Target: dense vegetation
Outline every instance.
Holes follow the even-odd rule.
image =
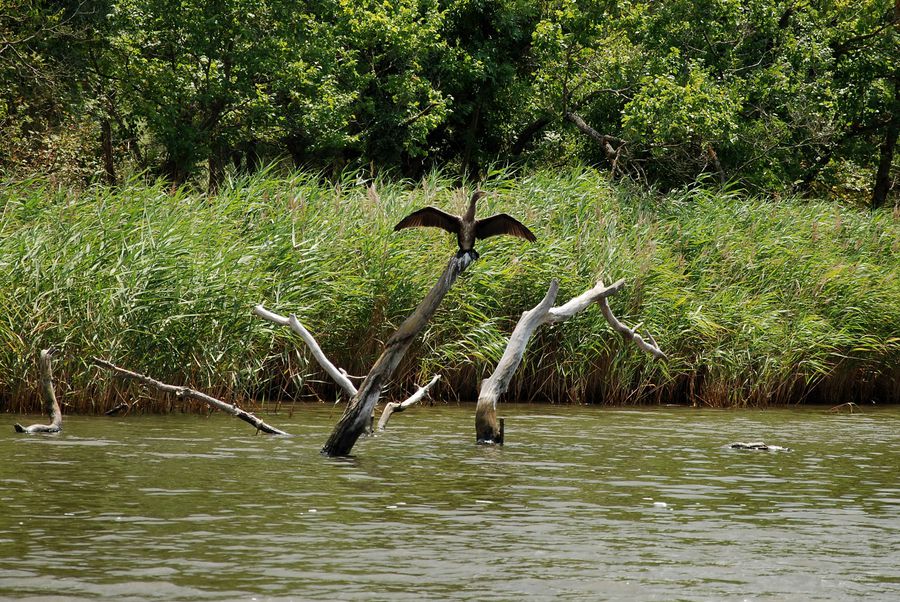
[[[232,399],[334,394],[291,336],[249,316],[254,303],[301,315],[336,362],[351,372],[365,372],[383,341],[430,284],[452,247],[440,233],[390,232],[403,212],[429,202],[460,208],[460,183],[497,191],[491,202],[534,226],[540,244],[490,240],[479,249],[485,254],[453,292],[397,377],[404,388],[436,371],[447,376],[438,395],[472,398],[478,379],[496,362],[514,318],[542,295],[551,276],[562,279],[561,296],[579,293],[597,279],[629,278],[629,289],[613,303],[625,319],[644,322],[672,357],[655,364],[619,343],[594,311],[537,336],[511,393],[517,398],[625,403],[672,400],[714,405],[786,403],[802,400],[900,400],[900,218],[896,210],[900,4],[886,0],[609,0],[311,0],[0,0],[0,373],[0,409],[34,408],[37,348],[63,344],[60,379],[66,402],[102,410],[130,391],[92,373],[86,359],[94,353],[173,382],[186,382]]]
[[[50,171],[68,178],[122,180],[122,174],[148,170],[177,184],[204,176],[211,191],[219,187],[230,165],[251,171],[270,159],[288,157],[297,165],[338,174],[346,168],[391,169],[416,178],[437,165],[477,178],[495,160],[557,165],[576,160],[655,187],[676,188],[708,172],[713,180],[737,182],[746,190],[848,196],[883,206],[897,177],[895,148],[900,118],[897,89],[900,50],[896,4],[891,0],[628,0],[399,0],[395,2],[351,0],[0,0],[0,167],[13,174]]]
[[[518,314],[542,297],[551,278],[561,279],[560,300],[583,291],[599,279],[628,278],[628,288],[611,302],[616,313],[630,323],[642,322],[671,356],[667,362],[654,362],[612,333],[596,309],[538,333],[510,390],[511,398],[602,403],[690,402],[713,405],[759,405],[813,401],[899,401],[900,393],[900,212],[883,209],[872,213],[836,204],[793,199],[769,200],[727,192],[675,191],[664,197],[615,183],[591,168],[510,178],[507,172],[493,173],[482,185],[495,194],[485,200],[485,211],[501,209],[521,217],[539,236],[537,245],[502,237],[481,242],[482,257],[460,279],[398,373],[393,395],[438,371],[445,376],[436,395],[473,399],[478,380],[494,367]],[[432,230],[392,231],[392,225],[409,210],[430,202],[454,210],[466,202],[453,183],[432,172],[417,182],[368,181],[351,174],[330,185],[310,174],[269,174],[226,182],[216,196],[135,181],[74,191],[40,178],[0,186],[0,409],[18,411],[37,408],[37,350],[51,344],[63,347],[58,372],[61,400],[75,409],[102,411],[134,391],[89,367],[87,359],[96,354],[170,382],[191,384],[227,398],[277,399],[314,394],[333,399],[334,389],[290,332],[250,315],[256,302],[282,313],[297,312],[336,363],[352,373],[365,373],[386,338],[431,285],[455,247],[448,235]]]

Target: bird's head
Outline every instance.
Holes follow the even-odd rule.
[[[471,198],[470,205],[474,206],[478,200],[488,195],[486,191],[478,189],[474,192]]]

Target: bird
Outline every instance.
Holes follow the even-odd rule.
[[[522,238],[531,242],[537,241],[535,235],[519,221],[507,214],[503,213],[476,220],[475,215],[477,201],[487,195],[486,191],[476,190],[472,195],[468,209],[462,216],[455,216],[434,207],[426,207],[413,212],[405,217],[394,227],[394,231],[412,227],[438,227],[456,235],[459,248],[458,257],[469,256],[473,259],[478,259],[478,254],[474,249],[475,241],[498,235],[508,235]]]

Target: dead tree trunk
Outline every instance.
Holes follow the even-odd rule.
[[[596,286],[561,306],[553,307],[558,290],[558,283],[554,278],[545,297],[537,306],[523,313],[512,334],[503,355],[492,375],[483,381],[476,408],[476,439],[478,443],[503,444],[503,420],[498,421],[496,414],[498,400],[508,387],[511,380],[520,363],[528,343],[534,331],[541,325],[565,320],[596,302],[600,303],[604,315],[613,327],[629,340],[633,340],[642,349],[658,358],[664,358],[665,354],[656,345],[648,333],[649,342],[619,322],[609,309],[605,298],[618,292],[625,285],[622,279],[607,287],[600,281]]]
[[[268,434],[283,435],[289,434],[269,425],[251,413],[245,411],[234,404],[230,404],[192,389],[163,383],[145,375],[124,369],[102,359],[92,358],[91,361],[98,366],[109,370],[121,376],[178,396],[199,400],[236,417],[254,426],[257,430]]]
[[[40,353],[41,386],[43,405],[43,409],[51,418],[50,425],[36,424],[25,427],[17,423],[14,426],[16,432],[25,433],[56,433],[62,431],[62,414],[55,393],[52,377],[52,349],[44,349]]]
[[[321,452],[329,456],[345,456],[349,454],[356,441],[367,429],[372,412],[379,399],[383,388],[416,336],[429,321],[458,277],[470,263],[470,257],[466,255],[452,257],[441,277],[415,310],[403,323],[387,342],[384,350],[349,403],[342,417],[335,427]]]

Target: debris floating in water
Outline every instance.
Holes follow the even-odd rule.
[[[756,442],[751,442],[747,443],[741,442],[733,442],[729,447],[733,449],[760,450],[761,451],[792,451],[791,448],[774,445],[768,445],[763,442],[760,441]]]

